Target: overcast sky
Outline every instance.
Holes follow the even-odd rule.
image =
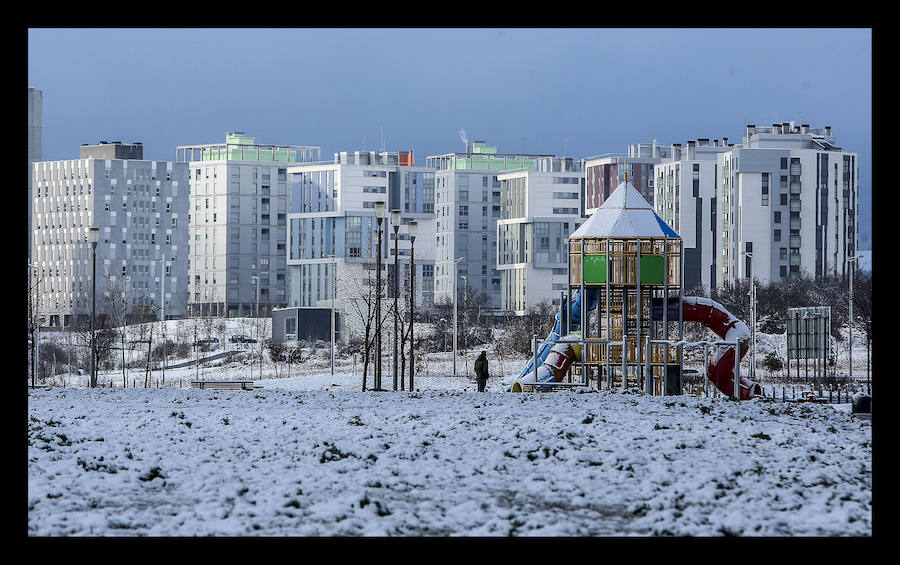
[[[326,161],[337,151],[382,148],[390,151],[413,150],[420,165],[428,155],[462,150],[461,128],[470,140],[483,140],[504,152],[550,153],[578,158],[610,152],[623,153],[631,142],[681,143],[700,137],[739,143],[746,126],[794,121],[820,128],[831,125],[838,145],[859,155],[861,198],[861,249],[871,242],[872,35],[869,29],[614,29],[30,29],[28,36],[28,86],[43,90],[43,160],[77,159],[80,144],[104,141],[143,142],[145,159],[173,160],[177,145],[223,142],[226,132],[243,131],[264,143],[320,146]]]

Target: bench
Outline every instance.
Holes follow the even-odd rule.
[[[256,388],[263,388],[261,387],[254,387],[253,381],[191,381],[192,388],[199,389],[235,390],[253,390]]]
[[[522,387],[523,392],[526,391],[531,392],[537,390],[539,391],[544,390],[554,390],[586,386],[582,383],[554,382],[541,382],[539,383],[520,383]]]

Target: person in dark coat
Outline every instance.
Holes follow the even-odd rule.
[[[489,376],[488,369],[488,361],[486,357],[486,351],[483,350],[475,362],[475,368],[477,388],[478,392],[485,392],[486,382]]]

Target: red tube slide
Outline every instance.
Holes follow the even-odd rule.
[[[746,324],[733,316],[720,304],[707,298],[699,297],[682,297],[682,320],[703,323],[725,341],[738,341],[741,360],[749,349],[750,331]],[[708,377],[720,391],[729,396],[734,396],[734,379],[735,351],[733,347],[719,346],[711,359],[707,369]],[[762,393],[759,384],[740,377],[740,400],[748,400]]]

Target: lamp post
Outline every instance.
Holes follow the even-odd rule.
[[[414,392],[415,355],[414,357],[414,303],[415,291],[414,278],[415,273],[414,254],[414,244],[418,230],[418,221],[410,221],[408,225],[408,229],[410,240],[410,367],[409,390]],[[401,391],[402,389],[402,381],[401,383]]]
[[[260,279],[258,275],[252,275],[250,279],[251,281],[256,280],[256,337],[258,344],[260,348],[259,363],[259,377],[261,380],[262,351],[261,350],[262,344],[258,337],[260,337],[259,333],[259,289]]]
[[[398,305],[399,283],[399,260],[398,247],[399,239],[398,234],[401,221],[401,211],[398,209],[392,209],[390,213],[394,236],[394,282],[393,286],[394,302],[394,341],[393,370],[393,391],[398,391],[398,347],[399,341],[398,336],[399,316]]]
[[[382,355],[381,346],[381,287],[382,223],[384,218],[385,206],[384,202],[379,201],[374,203],[374,209],[377,222],[376,240],[377,244],[376,265],[376,303],[375,307],[376,323],[376,334],[375,338],[376,342],[375,375],[375,390],[381,390],[381,359]]]
[[[92,247],[92,301],[91,324],[91,368],[90,387],[95,388],[97,384],[96,349],[95,336],[96,298],[96,248],[99,241],[100,231],[98,227],[90,227],[88,233],[88,239]]]
[[[453,377],[457,376],[456,360],[457,356],[457,338],[458,330],[457,319],[458,321],[457,308],[458,299],[457,292],[458,268],[458,263],[464,260],[464,256],[454,260],[453,310],[454,329],[453,336]]]
[[[166,298],[165,289],[166,271],[168,267],[168,262],[163,260],[162,281],[162,288],[161,295],[162,309],[163,347],[163,355],[164,357],[162,367],[162,385],[165,386],[165,371],[167,359],[166,344],[166,335],[165,331],[166,327],[166,316],[165,312],[166,308]]]
[[[852,329],[854,321],[853,306],[853,282],[855,271],[855,265],[859,256],[854,255],[854,256],[847,257],[846,261],[848,262],[850,279],[849,284],[849,378],[852,382],[852,353],[853,349],[852,338]]]
[[[464,275],[459,278],[462,278],[464,282],[464,292],[463,296],[464,302],[464,308],[468,308],[468,295],[467,291],[468,289],[468,285],[467,276]],[[466,376],[468,376],[467,353],[467,340],[463,340],[464,358],[464,365],[466,369]]]
[[[335,372],[335,307],[336,285],[336,256],[332,254],[323,256],[325,258],[332,258],[332,285],[331,316],[331,375],[334,376]]]
[[[756,295],[755,282],[752,276],[752,259],[753,253],[746,250],[745,254],[748,260],[747,269],[748,279],[750,280],[751,288],[748,294],[750,297],[750,308],[751,314],[750,321],[751,339],[752,347],[750,353],[750,373],[751,379],[755,377],[756,355]]]
[[[32,313],[31,325],[33,330],[32,334],[32,389],[37,385],[35,380],[39,365],[39,347],[40,325],[39,296],[39,278],[36,267],[30,261],[28,264],[28,273],[29,281],[35,280],[29,284],[29,298],[32,308]],[[33,271],[34,275],[32,280]]]

